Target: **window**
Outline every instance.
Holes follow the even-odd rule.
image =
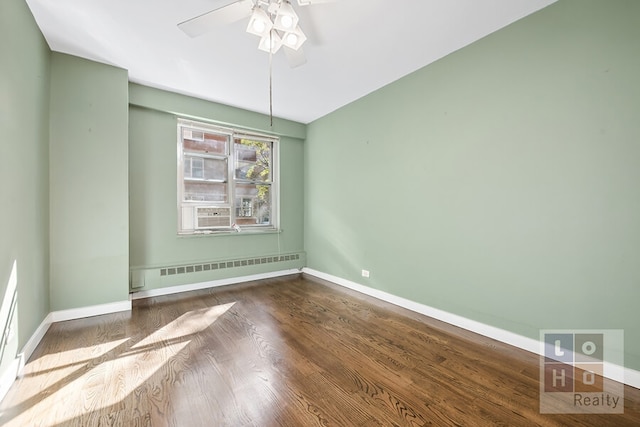
[[[241,229],[264,230],[272,230],[277,228],[277,209],[278,205],[276,163],[278,138],[262,135],[240,133],[236,131],[183,120],[178,120],[178,211],[179,233],[186,234],[232,231],[237,225]]]

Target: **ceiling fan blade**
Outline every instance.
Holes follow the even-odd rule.
[[[216,26],[228,24],[250,16],[251,11],[253,7],[253,0],[239,0],[230,4],[211,11],[185,21],[178,24],[178,28],[191,37],[196,37],[206,33]]]
[[[284,52],[289,64],[291,68],[296,68],[306,63],[307,61],[301,46],[298,50],[295,50],[285,46],[283,46]]]

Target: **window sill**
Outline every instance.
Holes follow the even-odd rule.
[[[278,234],[282,232],[282,229],[270,228],[266,228],[264,229],[240,229],[239,231],[231,230],[219,230],[213,231],[207,230],[203,231],[178,233],[177,236],[180,238],[190,238],[211,237],[218,236],[241,235],[255,235],[274,234]]]

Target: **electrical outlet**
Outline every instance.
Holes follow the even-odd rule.
[[[370,272],[368,270],[364,270],[363,268],[362,273],[362,277],[369,278],[370,276]]]

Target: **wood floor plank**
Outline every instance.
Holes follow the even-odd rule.
[[[546,414],[539,413],[539,356],[317,279],[298,275],[134,301],[133,311],[53,324],[0,406],[0,425],[13,426],[350,426],[635,426],[640,425],[640,390],[625,386],[624,415]]]

